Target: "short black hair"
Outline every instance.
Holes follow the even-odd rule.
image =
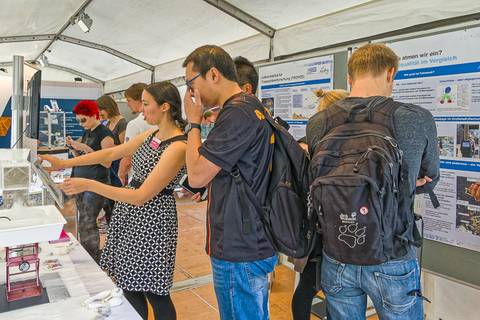
[[[252,85],[253,94],[256,94],[258,83],[259,76],[254,66],[249,60],[241,56],[239,56],[234,59],[234,61],[236,68],[237,73],[237,77],[239,85],[242,86],[248,83]]]
[[[218,46],[212,45],[204,45],[196,49],[187,56],[182,65],[185,69],[188,63],[193,62],[193,70],[200,73],[204,77],[207,72],[213,67],[219,70],[222,75],[227,79],[231,81],[237,82],[237,77],[234,63],[230,55],[222,48]]]

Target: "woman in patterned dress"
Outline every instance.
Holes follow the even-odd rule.
[[[184,122],[181,116],[181,99],[177,88],[168,81],[151,84],[143,91],[142,98],[145,119],[150,124],[157,124],[159,129],[153,129],[137,136],[125,143],[115,147],[72,159],[63,160],[50,156],[42,156],[41,159],[51,163],[49,170],[116,160],[131,155],[135,174],[127,187],[123,188],[114,187],[91,180],[76,178],[66,180],[60,187],[68,194],[75,194],[86,191],[93,192],[116,201],[107,237],[107,241],[101,257],[101,266],[124,292],[126,298],[145,320],[148,316],[147,300],[153,307],[156,319],[176,319],[176,312],[168,292],[172,288],[178,230],[176,204],[173,195],[174,186],[185,171],[185,162],[186,138],[182,130]]]

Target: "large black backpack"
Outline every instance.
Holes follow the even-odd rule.
[[[308,171],[308,159],[305,153],[293,136],[281,125],[276,122],[266,110],[259,110],[264,116],[266,121],[273,131],[272,140],[274,147],[272,163],[266,201],[262,204],[238,171],[238,167],[234,167],[231,174],[238,185],[242,201],[249,199],[254,205],[261,219],[267,236],[275,250],[293,258],[302,258],[308,256],[315,244],[317,233],[317,216],[308,210],[307,201],[309,188]],[[251,223],[247,218],[243,219],[243,232],[251,231]]]
[[[369,105],[355,105],[350,108],[343,108],[337,104],[347,103],[342,101],[328,108],[326,117],[327,133],[312,149],[313,153],[310,165],[312,206],[318,214],[323,240],[323,248],[327,255],[343,263],[359,265],[373,265],[404,256],[411,245],[421,246],[421,238],[416,227],[413,209],[413,195],[409,190],[407,165],[403,158],[402,152],[395,139],[393,114],[402,104],[389,98],[377,97],[370,100]]]

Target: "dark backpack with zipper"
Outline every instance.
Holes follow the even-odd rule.
[[[261,203],[241,174],[237,166],[232,170],[231,174],[239,189],[242,207],[248,208],[247,203],[242,203],[247,199],[253,204],[261,220],[267,237],[276,251],[294,258],[302,258],[309,255],[315,244],[317,232],[317,217],[313,212],[309,211],[307,203],[309,187],[308,172],[308,159],[304,151],[292,135],[280,124],[275,121],[266,110],[259,110],[265,117],[266,125],[270,126],[273,132],[272,141],[274,148],[268,189],[265,203]],[[251,229],[251,221],[246,217],[242,216],[243,232],[248,233]],[[248,96],[244,99],[255,99]]]
[[[327,255],[343,263],[359,265],[374,265],[405,256],[410,245],[420,246],[422,240],[415,223],[413,209],[414,193],[409,192],[408,169],[402,153],[395,139],[393,114],[402,104],[389,98],[377,97],[371,99],[368,105],[355,105],[350,108],[343,108],[338,105],[346,102],[339,102],[326,110],[327,134],[312,148],[313,154],[310,165],[312,205],[319,217],[324,250]]]

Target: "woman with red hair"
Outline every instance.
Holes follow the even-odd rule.
[[[115,146],[114,143],[113,135],[109,129],[101,124],[99,120],[99,109],[95,101],[86,100],[82,100],[74,107],[73,111],[77,120],[85,130],[83,135],[79,141],[75,141],[68,137],[66,142],[75,157],[80,155],[89,153]],[[105,203],[106,199],[98,194],[90,192],[83,192],[76,195],[77,217],[77,233],[80,239],[81,244],[98,264],[100,258],[99,239],[99,234],[96,222],[97,217]],[[106,163],[73,167],[72,177],[86,178],[109,184],[109,169],[112,162],[104,162]]]

